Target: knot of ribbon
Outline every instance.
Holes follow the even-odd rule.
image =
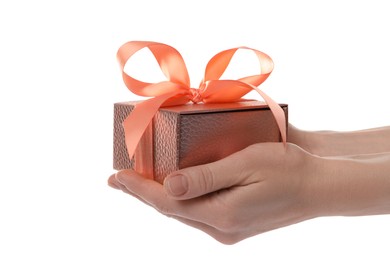
[[[143,134],[160,107],[182,105],[191,101],[194,103],[214,103],[235,102],[240,100],[244,95],[253,90],[260,94],[272,112],[280,132],[283,143],[286,143],[287,138],[286,133],[286,119],[283,109],[267,95],[257,87],[267,79],[273,69],[273,61],[268,55],[260,51],[246,47],[241,47],[229,49],[216,54],[207,64],[203,80],[198,89],[190,88],[190,81],[187,69],[183,59],[179,52],[171,46],[161,43],[145,41],[131,41],[122,45],[117,52],[117,56],[122,72],[123,79],[125,84],[130,91],[140,96],[153,97],[136,105],[133,110],[123,123],[126,145],[129,157],[132,158],[136,148]],[[137,52],[144,48],[148,48],[154,56],[167,80],[162,82],[152,83],[140,81],[128,75],[124,70],[127,61]],[[256,55],[260,63],[260,73],[235,80],[222,80],[220,78],[228,66],[233,56],[238,49],[245,49],[252,50]]]
[[[200,89],[192,88],[190,88],[190,91],[191,95],[190,99],[194,104],[199,103],[203,101],[203,99],[201,95]]]

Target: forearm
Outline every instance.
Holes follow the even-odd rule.
[[[390,152],[390,127],[386,127],[348,132],[324,131],[306,131],[300,130],[291,125],[289,127],[289,141],[296,144],[311,153],[321,156],[338,156],[358,154],[364,154],[377,153]]]
[[[384,153],[375,155],[371,154],[366,156],[361,155],[353,158],[318,158],[319,162],[319,170],[311,175],[310,200],[312,208],[317,216],[358,216],[384,214],[390,214],[390,153]]]

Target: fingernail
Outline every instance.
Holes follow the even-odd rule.
[[[185,175],[177,174],[179,175],[169,176],[167,177],[165,181],[165,185],[169,193],[174,196],[178,196],[182,195],[186,193],[188,189],[188,184],[187,177],[183,176]]]

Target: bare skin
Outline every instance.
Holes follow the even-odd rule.
[[[390,126],[370,129],[348,132],[324,131],[306,131],[298,129],[290,124],[288,130],[289,132],[288,141],[299,146],[303,149],[313,154],[320,156],[338,156],[368,154],[390,152]]]
[[[203,231],[224,244],[233,244],[252,236],[275,229],[322,216],[351,216],[383,214],[390,214],[390,128],[381,128],[361,131],[340,133],[334,132],[309,132],[300,130],[290,125],[289,130],[289,142],[285,148],[282,143],[266,143],[256,144],[219,161],[212,163],[183,169],[169,175],[162,185],[151,180],[146,179],[136,172],[129,170],[120,171],[109,178],[108,182],[111,187],[119,189],[139,199],[164,214]]]

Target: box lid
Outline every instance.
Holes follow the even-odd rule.
[[[184,105],[168,107],[164,107],[160,108],[160,111],[164,111],[177,113],[182,114],[188,114],[209,113],[222,112],[231,111],[254,110],[269,109],[268,105],[263,101],[251,100],[241,100],[243,101],[228,103],[210,103],[206,104],[202,103],[198,104],[193,104],[189,103]],[[286,104],[280,104],[281,107],[286,107]]]
[[[232,111],[255,110],[269,109],[265,102],[261,101],[253,100],[248,100],[244,99],[236,102],[226,103],[206,103],[208,104],[200,103],[197,104],[189,103],[183,105],[166,107],[162,107],[158,110],[162,111],[181,114],[193,114],[208,113],[212,113]],[[127,102],[120,102],[116,104],[129,105],[135,105],[142,101],[129,101]],[[287,107],[287,104],[279,104],[282,108]]]

